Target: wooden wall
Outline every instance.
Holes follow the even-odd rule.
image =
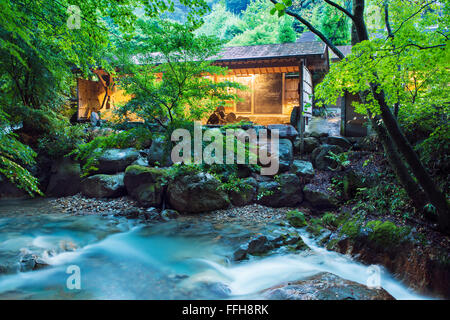
[[[105,103],[102,109],[102,104],[105,97],[105,89],[99,81],[95,81],[78,78],[77,80],[78,96],[78,120],[87,120],[90,118],[91,112],[96,111],[96,112],[100,111],[102,119],[108,120],[114,117],[113,112],[115,107],[130,100],[130,97],[126,95],[125,91],[115,87],[109,98],[108,103]],[[132,120],[137,120],[133,118]]]

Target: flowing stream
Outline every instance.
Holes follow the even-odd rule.
[[[256,257],[237,263],[228,261],[234,250],[253,234],[276,232],[278,226],[269,223],[215,222],[199,216],[182,218],[168,222],[146,225],[134,220],[109,216],[75,216],[55,212],[46,200],[0,201],[0,299],[243,299],[262,299],[261,291],[288,281],[300,280],[322,272],[329,272],[345,279],[365,284],[368,276],[368,267],[354,261],[346,256],[320,248],[305,232],[301,233],[303,240],[313,250],[309,253],[289,253],[281,249],[266,257]],[[425,299],[394,279],[382,269],[381,286],[397,299]],[[66,285],[68,277],[67,268],[72,265],[80,267],[81,290],[69,290]],[[35,254],[48,266],[34,270],[26,270],[19,261],[28,254]]]

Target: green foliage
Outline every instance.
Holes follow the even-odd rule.
[[[261,198],[266,197],[273,195],[274,193],[274,191],[272,190],[266,190],[262,189],[264,190],[259,189],[258,191],[257,198],[256,196],[257,200],[263,199]]]
[[[66,120],[62,120],[59,124],[52,127],[50,132],[43,135],[39,140],[38,149],[40,153],[50,156],[53,159],[57,159],[67,155],[70,153],[80,145],[86,142],[87,136],[85,125],[72,125]]]
[[[286,17],[283,18],[279,29],[277,42],[280,43],[286,43],[295,42],[297,38],[296,32],[294,31],[292,23],[292,20]]]
[[[35,164],[35,159],[36,153],[29,147],[23,144],[17,140],[17,135],[11,132],[10,124],[4,112],[0,108],[0,178],[3,176],[19,188],[22,189],[32,196],[36,194],[42,195],[42,194],[38,187],[38,181],[30,172],[27,168]]]
[[[333,228],[334,228],[338,227],[339,223],[337,218],[333,213],[327,212],[322,216],[321,221],[322,225],[326,227]]]
[[[350,33],[351,25],[350,20],[347,16],[337,9],[329,5],[325,5],[323,6],[316,6],[317,10],[315,11],[318,16],[319,24],[319,30],[321,30],[327,38],[331,40],[333,44],[338,45],[344,45],[349,44],[351,39]],[[343,5],[343,1],[337,1],[338,4]],[[347,2],[348,6],[351,2]]]
[[[356,210],[362,210],[368,213],[378,215],[386,215],[393,214],[407,219],[413,212],[407,195],[403,188],[397,184],[391,175],[387,174],[379,178],[379,182],[373,187],[358,188],[355,198],[357,202],[354,208]]]
[[[252,187],[251,185],[245,182],[245,179],[239,178],[238,177],[234,175],[230,175],[227,180],[227,182],[222,183],[220,187],[220,189],[227,191],[240,192],[251,189]]]
[[[286,217],[290,225],[298,228],[303,227],[307,225],[304,213],[301,212],[297,210],[293,210],[286,213]]]
[[[326,157],[334,161],[336,165],[335,168],[333,168],[329,167],[330,170],[335,171],[340,171],[349,166],[350,165],[349,156],[347,152],[336,154],[331,151],[329,151],[327,156]]]
[[[98,159],[106,149],[117,148],[115,149],[133,148],[140,149],[147,144],[152,135],[148,129],[143,127],[138,127],[133,129],[116,133],[114,132],[105,136],[99,136],[95,138],[90,142],[78,145],[76,149],[69,154],[74,156],[76,160],[77,160],[84,164],[82,168],[84,177],[85,176],[99,169],[95,166],[98,164]]]
[[[213,6],[210,14],[204,17],[204,22],[202,26],[195,32],[201,35],[201,34],[209,36],[215,36],[222,40],[229,41],[233,39],[236,36],[244,32],[245,28],[245,25],[239,16],[232,12],[228,11],[224,4],[219,2]]]
[[[235,32],[228,32],[229,35],[234,34],[234,37],[220,37],[229,41],[226,46],[241,46],[279,43],[294,42],[297,37],[293,27],[293,19],[290,17],[284,17],[280,19],[270,14],[270,9],[273,5],[269,0],[252,0],[239,17],[229,14],[230,18],[227,22],[228,30],[235,30]],[[213,17],[210,22],[205,23],[203,28],[207,30],[213,30],[217,22]],[[214,10],[211,14],[212,17],[216,16]]]
[[[139,35],[135,36],[126,48],[122,52],[121,62],[123,66],[120,84],[133,98],[118,110],[119,115],[125,120],[130,112],[149,123],[155,122],[166,128],[168,123],[177,120],[200,120],[219,106],[224,105],[226,101],[236,99],[236,94],[229,89],[243,89],[242,85],[229,81],[214,82],[213,76],[204,75],[227,75],[227,69],[212,65],[212,57],[218,54],[221,42],[216,38],[202,35],[198,36],[192,32],[195,26],[189,23],[181,24],[163,20],[155,20],[145,21],[141,20],[137,22],[139,29]]]
[[[320,235],[321,235],[323,228],[321,219],[315,218],[313,218],[309,220],[306,229],[309,233],[316,237]]]
[[[352,48],[352,53],[343,60],[332,65],[330,71],[316,90],[317,97],[325,100],[327,104],[334,104],[337,98],[347,91],[353,94],[370,90],[370,83],[379,85],[379,90],[384,90],[387,104],[393,108],[398,104],[400,119],[415,118],[410,115],[422,112],[427,109],[447,105],[447,99],[450,89],[447,85],[450,81],[448,70],[450,63],[446,32],[449,26],[448,11],[447,7],[437,3],[428,5],[430,10],[424,10],[421,14],[417,14],[422,4],[407,4],[401,0],[389,1],[391,29],[396,32],[393,37],[376,38],[359,43]],[[365,114],[367,109],[376,115],[380,113],[378,104],[371,93],[365,97],[366,103],[355,103],[357,112]],[[385,5],[381,2],[378,6]],[[379,12],[384,9],[379,7]]]
[[[65,102],[70,95],[69,89],[73,82],[72,68],[77,66],[86,76],[90,73],[89,68],[95,65],[100,65],[108,70],[112,69],[106,53],[114,51],[115,42],[120,36],[117,32],[126,33],[133,32],[137,6],[144,10],[147,16],[155,17],[162,12],[174,10],[174,1],[144,0],[125,0],[121,1],[101,0],[59,0],[53,3],[42,0],[35,1],[0,1],[0,86],[1,126],[2,130],[9,126],[3,124],[6,115],[14,128],[21,127],[21,131],[28,137],[31,145],[52,156],[58,157],[66,153],[82,140],[81,129],[76,127],[70,128],[62,128],[66,123],[59,115],[67,112]],[[1,171],[8,179],[29,193],[39,193],[37,182],[25,167],[33,164],[34,152],[17,140],[17,136],[9,132],[1,132]],[[190,8],[188,18],[196,24],[196,15],[206,13],[209,9],[204,0],[183,0],[182,3]],[[81,9],[80,29],[68,29],[68,5],[76,5]]]

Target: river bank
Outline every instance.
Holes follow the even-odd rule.
[[[381,286],[389,292],[366,289],[367,267],[346,256],[324,249],[305,231],[288,225],[273,212],[251,206],[246,215],[233,218],[226,214],[185,215],[173,220],[145,223],[136,219],[129,219],[122,216],[91,214],[74,215],[60,212],[51,205],[49,199],[22,202],[22,208],[15,211],[10,208],[19,208],[18,203],[0,204],[0,257],[2,262],[9,261],[13,267],[24,262],[24,257],[38,257],[46,264],[34,269],[14,270],[0,274],[0,299],[19,298],[38,299],[42,298],[95,299],[234,299],[239,298],[286,299],[392,299],[391,295],[398,299],[424,298],[414,293],[381,269]],[[278,235],[297,233],[305,244],[305,248],[293,250],[289,245],[275,246],[265,253],[249,255],[244,261],[232,261],[234,250],[263,234],[272,242]],[[64,289],[67,265],[78,265],[82,271],[82,289],[75,292]]]
[[[236,224],[248,229],[247,235],[242,237],[240,244],[245,246],[254,237],[262,234],[252,229],[254,224],[273,224],[280,230],[289,226],[289,221],[286,217],[289,212],[301,212],[305,218],[304,228],[310,236],[318,241],[323,248],[349,255],[357,260],[369,265],[373,264],[382,265],[392,272],[397,277],[419,292],[438,297],[444,298],[448,296],[448,270],[446,266],[445,258],[448,254],[449,242],[445,237],[440,237],[438,233],[428,226],[423,226],[419,230],[415,229],[410,237],[419,234],[428,236],[420,241],[406,241],[400,246],[396,247],[388,242],[382,247],[373,246],[374,241],[369,239],[367,230],[361,230],[359,235],[349,235],[348,224],[352,219],[347,215],[347,220],[339,226],[336,222],[336,218],[350,208],[344,207],[328,214],[327,219],[335,218],[334,222],[319,218],[311,208],[304,207],[296,208],[273,208],[255,204],[242,207],[232,207],[228,209],[199,214],[176,216],[179,223],[191,223],[192,219],[216,224],[215,229],[230,223]],[[49,201],[56,209],[78,215],[88,215],[92,214],[124,216],[123,212],[151,212],[158,217],[150,219],[143,214],[140,218],[144,221],[168,221],[157,214],[162,212],[154,208],[142,208],[133,200],[127,197],[106,200],[85,198],[80,195],[53,200]],[[383,222],[393,221],[393,228],[409,228],[408,222],[395,216],[385,216]],[[358,222],[361,226],[365,226],[371,221],[378,221],[379,216],[368,216]],[[270,250],[265,250],[264,254],[271,254]],[[385,240],[395,241],[395,238]],[[386,237],[393,236],[387,233]],[[446,281],[437,281],[442,278]],[[137,218],[134,214],[131,218]]]

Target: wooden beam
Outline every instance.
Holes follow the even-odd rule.
[[[303,71],[304,61],[301,59],[299,62],[299,84],[298,88],[299,98],[299,113],[297,125],[297,128],[299,132],[300,136],[300,155],[302,155],[304,151],[304,127],[303,106]]]

